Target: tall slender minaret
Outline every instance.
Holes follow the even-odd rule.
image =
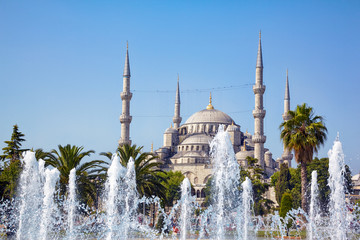
[[[264,136],[264,119],[266,112],[263,108],[263,95],[265,91],[265,85],[263,85],[263,63],[262,58],[261,35],[261,31],[259,34],[259,41],[257,58],[256,69],[256,81],[254,87],[253,85],[253,89],[255,96],[255,109],[253,110],[254,122],[254,134],[252,138],[254,145],[254,157],[258,159],[260,164],[263,168],[265,167],[264,160],[264,144],[266,140],[266,136]]]
[[[289,115],[290,107],[290,94],[289,90],[288,73],[288,69],[286,72],[286,84],[285,88],[284,107],[284,112],[282,116],[284,122],[289,120],[292,117]],[[284,147],[284,151],[282,155],[282,162],[284,162],[288,164],[288,167],[291,167],[291,161],[293,157],[293,156],[289,150]]]
[[[175,130],[176,129],[178,129],[182,120],[181,116],[180,115],[180,98],[179,81],[179,76],[178,74],[177,85],[176,95],[175,102],[175,107],[173,121]]]
[[[132,97],[132,93],[130,91],[130,76],[131,78],[130,71],[129,57],[128,50],[128,42],[127,45],[127,50],[126,54],[124,70],[123,77],[123,92],[121,93],[122,105],[122,113],[120,117],[121,127],[121,137],[118,142],[120,146],[127,144],[131,145],[131,141],[129,136],[130,134],[130,124],[132,120],[132,116],[130,116],[130,101]]]

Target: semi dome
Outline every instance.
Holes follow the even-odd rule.
[[[171,128],[167,128],[165,131],[165,133],[178,133],[178,132],[175,128],[169,127]]]
[[[198,135],[193,135],[189,137],[188,137],[180,144],[183,145],[201,144],[210,144],[211,140],[212,142],[212,137],[209,136],[204,134],[196,134]]]
[[[215,109],[205,109],[195,113],[191,116],[189,117],[185,123],[185,124],[189,124],[208,123],[227,124],[229,125],[232,124],[233,120],[230,116],[223,112]]]

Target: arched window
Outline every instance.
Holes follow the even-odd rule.
[[[196,150],[199,151],[199,146],[198,147],[197,145]]]
[[[193,187],[191,190],[191,195],[194,196],[195,194],[195,189]]]
[[[197,190],[196,195],[197,198],[200,198],[200,194],[201,195],[199,190]]]
[[[198,178],[196,176],[194,179],[194,184],[197,184],[198,182]]]
[[[206,196],[204,189],[202,189],[201,192],[201,198],[205,198]]]

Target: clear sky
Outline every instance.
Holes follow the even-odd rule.
[[[318,157],[325,157],[339,131],[347,162],[355,174],[360,170],[359,127],[360,80],[358,72],[360,52],[360,1],[186,1],[10,1],[2,0],[0,6],[0,147],[5,147],[4,141],[10,139],[13,124],[18,124],[26,139],[25,148],[42,148],[47,151],[68,143],[82,146],[96,151],[92,158],[100,158],[97,153],[115,150],[120,136],[120,126],[122,78],[127,40],[129,43],[132,93],[131,110],[132,119],[130,136],[133,142],[149,152],[152,141],[155,149],[162,147],[163,131],[171,125],[173,115],[177,74],[180,76],[182,124],[192,114],[205,108],[208,103],[209,91],[212,91],[214,107],[230,115],[243,131],[253,132],[254,121],[251,112],[254,107],[254,96],[251,88],[255,80],[255,68],[259,30],[262,30],[265,93],[264,102],[267,111],[265,121],[266,147],[270,149],[275,159],[282,154],[279,126],[282,121],[286,69],[289,69],[291,108],[305,102],[314,108],[316,114],[324,116],[329,133],[327,142],[320,150]]]

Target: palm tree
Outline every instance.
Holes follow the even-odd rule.
[[[80,164],[84,157],[89,156],[96,151],[91,150],[87,151],[83,151],[84,147],[72,146],[68,144],[65,146],[58,145],[58,150],[53,149],[47,156],[45,159],[44,159],[47,165],[50,165],[58,169],[60,173],[60,192],[62,195],[66,194],[67,186],[69,181],[69,177],[70,171],[74,168],[76,169],[77,181],[77,188],[80,195],[80,200],[89,204],[94,203],[97,205],[97,195],[96,186],[97,182],[101,176],[105,176],[107,168],[105,165],[108,164],[104,161],[100,160],[95,160],[87,162]]]
[[[295,159],[298,164],[301,164],[302,203],[302,207],[306,212],[307,208],[306,190],[307,184],[307,164],[311,162],[313,158],[313,154],[318,152],[320,146],[325,143],[327,130],[323,122],[323,117],[319,116],[314,116],[313,108],[309,107],[305,103],[296,107],[295,111],[289,111],[291,119],[283,122],[280,126],[281,133],[280,137],[283,142],[285,147],[290,151],[294,150]]]
[[[158,174],[164,171],[160,170],[161,162],[154,161],[159,158],[152,153],[146,152],[142,152],[143,147],[138,147],[135,145],[131,145],[126,144],[117,148],[117,152],[120,157],[120,163],[126,168],[131,156],[134,160],[136,178],[137,190],[140,196],[144,196],[149,197],[156,195],[162,198],[166,197],[165,196],[165,188],[161,182],[166,180]],[[110,160],[113,154],[110,152],[103,152],[99,154],[108,157]]]

